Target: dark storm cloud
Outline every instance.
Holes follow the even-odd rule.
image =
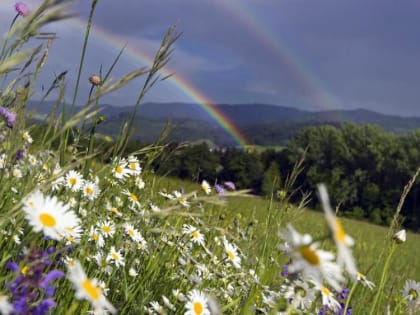
[[[420,98],[420,37],[418,33],[420,25],[420,2],[412,0],[401,1],[387,0],[150,0],[126,0],[122,1],[100,0],[94,18],[95,23],[120,37],[134,47],[151,52],[157,45],[168,27],[175,22],[183,34],[175,45],[176,49],[170,63],[170,69],[194,85],[210,98],[219,102],[266,102],[303,108],[322,109],[318,95],[323,93],[332,95],[329,105],[344,108],[364,107],[376,110],[404,115],[420,114],[418,102]],[[86,74],[96,71],[101,64],[111,60],[117,50],[99,45],[93,45],[89,48],[90,56]],[[77,52],[71,51],[77,36],[73,35],[57,44],[61,59],[77,62]],[[189,99],[170,84],[166,83],[158,87],[153,95],[185,101]],[[85,19],[90,9],[90,1],[76,1],[74,8]],[[128,58],[122,59],[120,73],[128,72],[133,65]],[[125,92],[114,96],[115,101],[127,97]]]

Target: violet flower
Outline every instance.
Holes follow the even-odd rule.
[[[230,181],[226,181],[225,183],[224,181],[224,186],[231,190],[236,190],[236,187],[234,183]]]
[[[30,12],[29,8],[27,4],[21,1],[20,1],[15,4],[15,9],[18,15],[25,17],[30,14]]]
[[[214,187],[217,194],[221,194],[225,193],[225,190],[222,185],[217,184],[216,183]]]
[[[15,122],[16,118],[16,114],[9,111],[7,108],[0,106],[0,115],[4,117],[5,118],[7,122],[7,126],[12,129]]]
[[[54,254],[56,248],[50,248],[44,251],[37,248],[32,248],[27,257],[22,258],[25,262],[25,271],[21,271],[18,264],[14,262],[7,262],[6,268],[17,273],[14,281],[5,283],[12,295],[14,313],[26,315],[32,314],[39,315],[45,315],[50,313],[51,308],[55,307],[56,303],[52,297],[55,292],[55,287],[50,283],[60,278],[64,277],[64,272],[56,269],[50,269],[55,267],[48,255]]]

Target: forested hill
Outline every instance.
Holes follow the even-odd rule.
[[[344,122],[350,122],[358,124],[374,124],[387,131],[403,133],[420,127],[420,117],[404,117],[387,115],[363,109],[347,110],[322,111],[314,112],[301,110],[290,107],[262,104],[241,104],[233,105],[221,104],[216,106],[217,110],[229,119],[242,131],[252,144],[261,145],[280,145],[291,138],[301,128],[307,126],[314,126],[324,124],[339,125]],[[236,145],[232,138],[219,124],[201,105],[185,103],[145,103],[140,106],[136,116],[137,126],[136,138],[143,142],[154,142],[168,121],[171,125],[170,140],[183,141],[207,140],[219,146],[232,146]],[[100,132],[112,135],[119,130],[119,126],[130,116],[133,108],[132,106],[114,106],[105,104],[100,106],[102,109],[101,113],[105,116],[106,120],[99,128]],[[35,102],[27,105],[39,114],[46,114],[51,110],[52,104],[46,102],[39,106]]]

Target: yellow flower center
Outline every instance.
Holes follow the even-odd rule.
[[[331,296],[331,292],[325,287],[321,287],[323,288],[321,290],[323,294],[327,296]]]
[[[77,179],[73,177],[74,178],[70,178],[69,181],[70,185],[74,186],[75,184],[76,186],[77,180]]]
[[[228,255],[231,260],[234,260],[235,256],[236,256],[234,252],[230,250],[228,250],[227,253]]]
[[[91,195],[93,194],[93,189],[90,187],[86,187],[85,190],[86,194]]]
[[[198,230],[197,232],[196,230],[192,232],[192,236],[194,239],[198,239],[199,237],[199,235]]]
[[[305,289],[305,288],[298,286],[297,285],[294,289],[294,291],[296,296],[305,297],[307,293]]]
[[[130,162],[129,165],[130,169],[135,170],[137,169],[137,166],[135,162]]]
[[[117,261],[119,260],[119,257],[117,253],[112,253],[111,255],[114,260]]]
[[[95,301],[99,299],[101,294],[101,289],[93,285],[91,281],[87,279],[82,282],[82,286],[85,291],[92,300]]]
[[[128,232],[129,236],[134,237],[135,234],[133,230],[131,229],[129,229]]]
[[[28,266],[24,266],[21,270],[22,275],[26,275],[27,271],[28,273],[29,267]]]
[[[98,241],[99,237],[99,235],[95,233],[94,233],[92,238],[93,238],[94,241]]]
[[[200,315],[203,313],[203,307],[201,303],[199,302],[194,302],[193,307],[195,314]]]
[[[335,236],[337,240],[341,243],[345,243],[345,237],[346,235],[343,227],[341,223],[338,219],[334,219],[335,228],[336,228]]]
[[[120,213],[118,209],[114,207],[112,209],[111,207],[111,212],[113,212],[115,214],[119,214]]]
[[[366,276],[363,274],[359,272],[357,272],[357,276],[363,281],[366,281]]]
[[[111,231],[111,230],[110,226],[103,226],[102,228],[103,232],[108,233],[112,232]]]
[[[43,225],[49,227],[54,227],[56,225],[56,221],[54,217],[51,215],[47,213],[42,213],[39,217],[40,220]]]
[[[410,289],[408,293],[408,294],[410,298],[410,300],[417,300],[419,296],[419,292],[414,289]]]
[[[308,262],[313,265],[319,265],[320,261],[319,257],[314,250],[313,250],[308,246],[304,246],[300,247],[299,251],[303,258]]]
[[[131,199],[135,202],[139,201],[138,200],[137,196],[136,195],[131,193],[130,196]]]
[[[115,168],[115,172],[119,174],[122,174],[123,172],[123,168],[119,165]]]

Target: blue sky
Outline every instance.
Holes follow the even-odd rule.
[[[122,45],[127,42],[130,47],[152,54],[157,48],[164,32],[171,24],[176,23],[179,31],[184,33],[175,45],[175,51],[169,65],[170,70],[190,83],[204,95],[217,103],[267,103],[312,110],[365,108],[381,112],[406,116],[415,115],[420,117],[420,18],[420,2],[415,0],[396,1],[392,0],[150,0],[99,0],[94,19],[94,24],[118,37]],[[84,34],[72,23],[66,22],[48,26],[48,30],[56,31],[58,35],[42,78],[46,86],[55,73],[68,70],[68,89],[70,93],[77,70],[77,64]],[[89,46],[84,77],[96,73],[101,65],[108,66],[118,52],[118,46],[94,37]],[[190,98],[169,81],[158,85],[147,97],[148,101],[179,101],[192,102]],[[137,80],[120,92],[112,95],[103,101],[117,105],[129,105],[133,103],[141,85],[141,80]],[[14,1],[3,1],[0,9],[1,27],[5,29],[14,15],[13,8]],[[140,65],[138,61],[127,56],[122,58],[114,74],[114,79]],[[79,0],[72,6],[72,11],[77,12],[81,20],[86,20],[91,1]],[[85,98],[89,88],[88,84],[81,89],[80,103]],[[30,0],[28,5],[35,6],[42,1]]]

